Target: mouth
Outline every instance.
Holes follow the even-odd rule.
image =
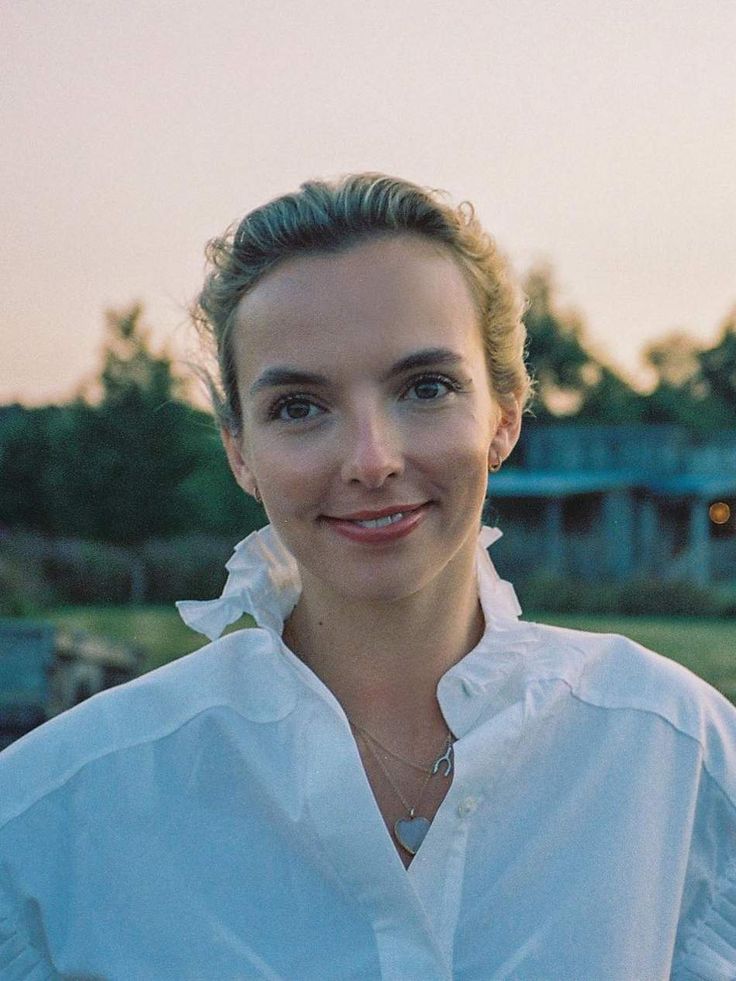
[[[430,505],[430,501],[419,504],[401,504],[379,509],[361,511],[342,516],[324,516],[324,520],[339,533],[351,540],[368,544],[376,544],[392,541],[409,534],[421,521]]]
[[[348,519],[358,526],[366,528],[375,528],[384,527],[399,522],[404,516],[410,512],[408,510],[393,513],[381,517],[366,519]]]

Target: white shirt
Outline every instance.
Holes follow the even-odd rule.
[[[281,643],[281,626],[300,591],[294,562],[268,528],[238,546],[223,599],[181,606],[184,617],[215,635],[247,606],[262,626],[235,632],[163,668],[95,697],[34,731],[0,755],[0,979],[54,978],[183,981],[243,979],[446,981],[640,981],[736,978],[736,712],[719,694],[687,671],[619,636],[584,633],[521,622],[512,589],[500,580],[483,548],[495,535],[484,529],[478,552],[479,592],[488,627],[479,645],[442,678],[437,692],[441,709],[456,738],[454,780],[412,865],[404,869],[373,798],[345,714],[329,690]]]

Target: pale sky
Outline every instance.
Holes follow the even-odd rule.
[[[202,281],[204,242],[254,207],[312,177],[377,169],[449,191],[456,201],[468,198],[519,271],[543,256],[555,267],[563,302],[583,314],[595,349],[617,367],[636,372],[640,348],[678,327],[711,344],[736,295],[736,0],[454,0],[202,0],[3,0],[2,9],[0,219],[2,223],[0,403],[19,399],[33,405],[66,398],[97,369],[106,309],[142,300],[156,339],[184,355],[192,346],[184,310]]]

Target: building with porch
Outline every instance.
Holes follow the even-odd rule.
[[[705,437],[668,424],[604,425],[565,423],[548,425],[527,422],[519,444],[502,471],[489,475],[488,492],[495,522],[505,535],[493,549],[509,577],[540,575],[612,581],[643,578],[697,583],[736,582],[736,430]]]

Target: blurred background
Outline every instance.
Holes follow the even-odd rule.
[[[489,518],[505,532],[492,554],[502,575],[514,581],[527,617],[628,634],[688,666],[736,699],[736,147],[736,6],[729,0],[603,3],[596,0],[474,0],[454,5],[404,0],[371,3],[239,0],[149,2],[31,0],[4,8],[0,214],[3,220],[0,416],[0,729],[36,721],[104,687],[197,648],[203,641],[178,622],[171,601],[219,594],[232,546],[266,518],[232,481],[193,364],[200,358],[186,312],[202,281],[204,243],[252,208],[308,178],[379,169],[469,200],[516,267],[528,296],[529,358],[539,389],[518,450],[489,485]]]

